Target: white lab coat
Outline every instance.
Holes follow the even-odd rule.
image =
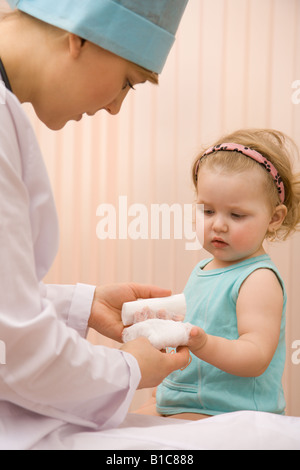
[[[25,449],[30,448],[52,430],[56,429],[64,423],[71,423],[99,430],[116,427],[123,421],[140,379],[140,372],[137,361],[130,355],[117,350],[91,345],[85,338],[89,314],[95,287],[80,284],[75,286],[47,286],[41,282],[53,262],[58,246],[58,229],[56,211],[47,174],[33,130],[17,98],[6,90],[5,104],[0,104],[0,343],[5,346],[5,364],[0,363],[0,449]]]

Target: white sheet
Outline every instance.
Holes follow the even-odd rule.
[[[166,450],[293,450],[300,450],[300,418],[280,416],[271,414],[258,412],[242,411],[214,417],[194,422],[165,418],[129,414],[123,424],[117,429],[99,432],[91,432],[77,426],[69,425],[63,425],[49,434],[32,449],[39,450]]]

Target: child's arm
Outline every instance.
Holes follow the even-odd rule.
[[[191,333],[191,337],[188,345],[192,353],[201,359],[230,374],[246,377],[260,376],[268,367],[276,350],[279,340],[283,301],[283,293],[279,282],[274,272],[268,269],[259,269],[250,275],[242,285],[237,302],[237,316],[239,339],[231,340],[206,334],[201,328],[194,327]]]

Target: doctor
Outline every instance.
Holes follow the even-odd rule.
[[[0,363],[0,449],[25,449],[33,447],[44,436],[65,422],[100,430],[118,426],[123,421],[136,389],[156,386],[171,372],[186,365],[189,352],[184,348],[175,355],[166,355],[153,348],[147,340],[140,339],[122,346],[120,350],[91,345],[85,338],[88,326],[113,339],[121,341],[122,326],[120,313],[123,302],[144,298],[170,295],[169,291],[157,287],[132,284],[97,287],[79,284],[75,286],[47,286],[41,282],[53,262],[58,246],[57,218],[47,173],[31,126],[20,104],[30,102],[41,120],[52,130],[60,129],[70,120],[80,120],[84,113],[92,115],[101,109],[117,115],[130,88],[147,80],[156,82],[172,46],[177,28],[188,0],[9,0],[10,5],[18,8],[2,18],[0,25],[0,235],[0,341],[5,347],[5,364]]]

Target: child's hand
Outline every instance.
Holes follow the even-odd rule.
[[[206,333],[202,328],[198,327],[194,326],[196,327],[193,327],[190,333],[190,338],[188,344],[188,346],[190,350],[195,356],[199,357],[200,354],[202,349],[203,349],[206,344],[208,337]]]

